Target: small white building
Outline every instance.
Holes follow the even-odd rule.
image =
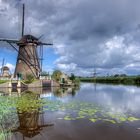
[[[63,72],[60,78],[60,83],[63,84],[71,85],[72,83],[72,81],[70,80],[68,75],[64,73]]]

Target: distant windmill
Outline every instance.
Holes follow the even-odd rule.
[[[3,57],[1,68],[1,76],[2,76],[4,64],[5,63],[5,59]]]
[[[97,75],[101,73],[97,73],[95,66],[94,67],[93,78],[96,78]]]
[[[20,40],[8,39],[2,39],[1,37],[0,41],[4,41],[11,45],[11,47],[15,49],[18,53],[18,55],[16,65],[14,76],[14,77],[18,76],[19,77],[23,77],[21,78],[26,79],[27,77],[27,75],[31,74],[37,79],[38,79],[40,74],[42,71],[42,69],[43,45],[53,45],[53,44],[48,42],[44,43],[38,40],[41,38],[37,38],[32,35],[24,35],[24,24],[25,10],[25,6],[23,3],[22,26],[22,31],[21,38]],[[41,57],[42,58],[39,58],[37,50],[38,45],[39,47],[40,45]],[[20,47],[17,47],[18,46]]]

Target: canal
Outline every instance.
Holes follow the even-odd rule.
[[[62,88],[32,89],[27,91],[19,92],[20,91],[9,92],[3,89],[0,93],[0,140],[87,140],[140,140],[140,87],[133,86],[113,85],[100,84],[88,83],[81,83],[80,88]]]

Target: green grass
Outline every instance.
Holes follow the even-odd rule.
[[[8,80],[0,80],[0,84],[2,84],[8,82]]]
[[[111,76],[113,77],[103,77],[89,78],[80,78],[80,81],[85,82],[90,82],[105,83],[120,84],[131,85],[140,85],[140,76],[133,76],[119,77],[115,77]]]
[[[31,80],[22,80],[22,82],[26,84],[30,84],[34,82],[38,81],[38,79],[35,79]]]

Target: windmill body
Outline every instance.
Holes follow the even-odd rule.
[[[37,52],[38,39],[31,35],[24,35],[21,39],[17,45],[19,46],[19,50],[17,60],[15,72],[15,77],[17,76],[23,78],[21,79],[26,79],[28,75],[32,75],[36,78],[38,78],[41,71],[40,66],[40,64]]]

